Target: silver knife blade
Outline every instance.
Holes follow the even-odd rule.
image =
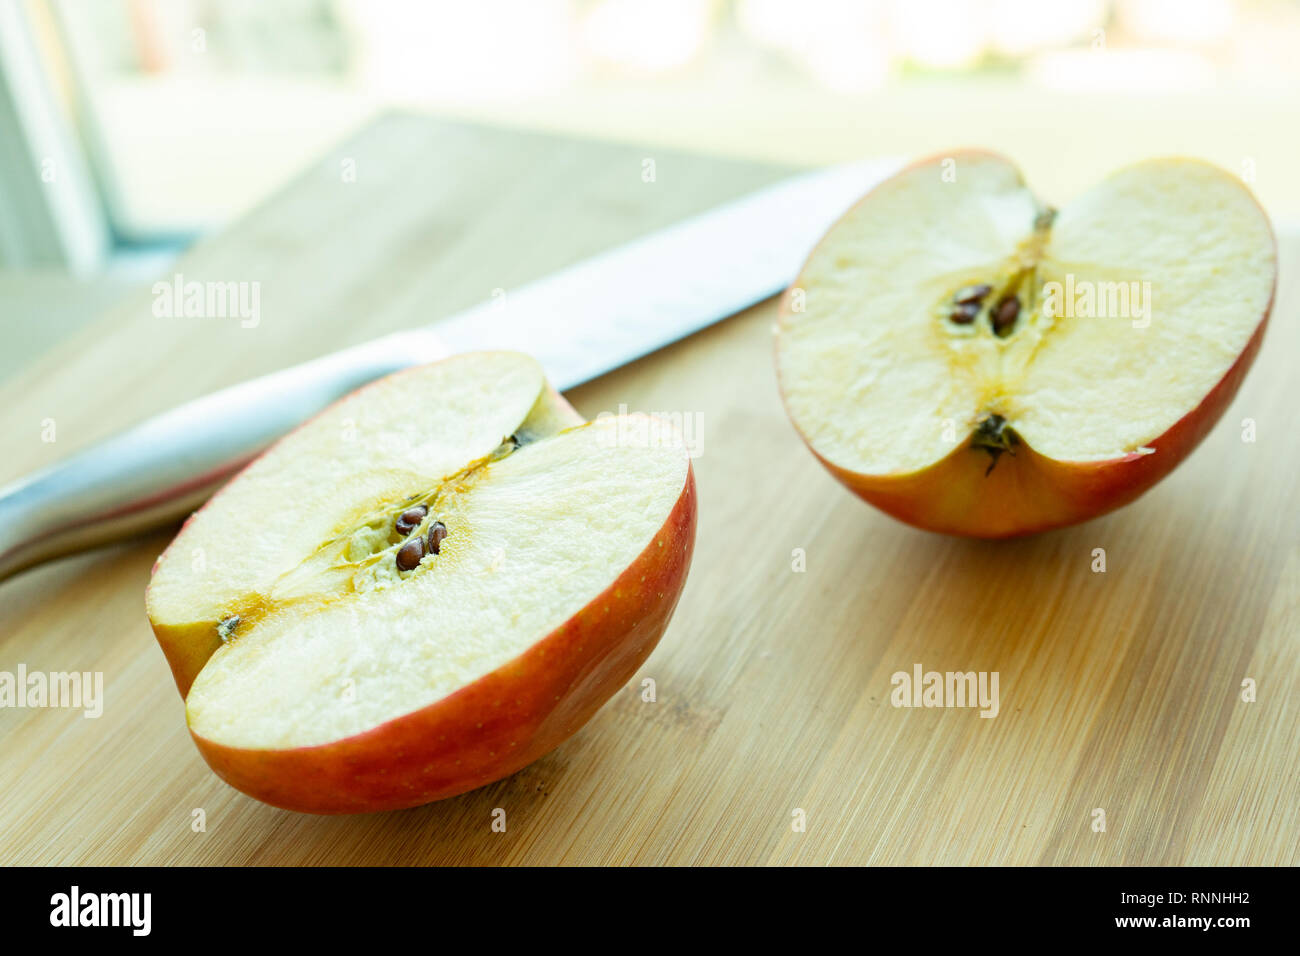
[[[569,389],[776,294],[789,284],[818,239],[855,199],[899,167],[897,160],[858,163],[801,174],[619,247],[424,328],[397,333],[210,394],[151,419],[0,490],[0,580],[36,563],[157,527],[183,516],[272,441],[343,395],[384,374],[464,351],[507,348],[535,356],[557,389]]]
[[[442,344],[441,354],[505,347],[530,354],[541,362],[551,382],[561,391],[576,386],[781,292],[794,279],[814,244],[855,199],[900,167],[896,160],[871,160],[801,174],[584,261],[429,327]]]

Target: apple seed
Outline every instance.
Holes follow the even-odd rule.
[[[958,305],[974,304],[978,305],[985,299],[992,290],[991,284],[976,284],[963,287],[954,295],[953,302]]]
[[[967,302],[956,305],[950,315],[950,320],[954,323],[960,325],[967,325],[972,323],[980,312],[980,305],[976,302]]]
[[[404,511],[397,519],[395,526],[396,531],[403,536],[408,535],[423,519],[428,511],[428,507],[424,505],[418,505]]]
[[[428,536],[428,551],[435,555],[440,554],[440,545],[443,540],[448,534],[446,526],[440,521],[435,521],[431,527]]]
[[[397,552],[396,563],[399,571],[410,571],[417,567],[425,554],[425,543],[423,537],[418,537],[410,540]]]
[[[1000,300],[993,311],[992,316],[992,324],[994,332],[1000,337],[1005,337],[1014,325],[1020,312],[1021,304],[1018,296],[1012,295]]]

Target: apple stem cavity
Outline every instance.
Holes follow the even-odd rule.
[[[228,643],[234,636],[241,622],[241,617],[238,615],[232,615],[227,617],[218,623],[216,628],[219,639],[224,643]]]
[[[1014,458],[1015,454],[1014,447],[1019,444],[1019,437],[1013,429],[1009,427],[1004,416],[994,413],[985,416],[978,423],[972,435],[970,447],[983,450],[990,455],[991,461],[985,473],[986,478],[994,469],[1002,452],[1009,452]]]

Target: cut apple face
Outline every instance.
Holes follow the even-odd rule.
[[[1021,534],[1083,521],[1134,499],[1172,469],[1202,438],[1228,405],[1260,345],[1276,285],[1276,248],[1268,219],[1240,181],[1206,163],[1181,159],[1148,161],[1117,172],[1058,212],[1035,199],[1014,165],[992,153],[966,152],[913,165],[876,188],[830,229],[784,298],[776,336],[776,361],[786,411],[815,454],[847,487],[901,520],[932,530],[989,538]]]
[[[625,436],[650,432],[614,418],[586,424],[546,383],[535,361],[512,353],[478,353],[397,374],[346,398],[268,451],[190,520],[156,567],[148,598],[149,616],[184,694],[190,730],[209,765],[235,787],[276,806],[322,813],[355,812],[411,806],[463,792],[513,772],[558,745],[630,678],[659,640],[684,585],[695,529],[695,494],[689,459],[680,442],[630,443]]]

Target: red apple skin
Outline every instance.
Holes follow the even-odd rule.
[[[358,813],[408,808],[457,795],[511,775],[556,747],[586,723],[635,673],[661,638],[682,591],[693,551],[698,503],[692,469],[688,469],[686,484],[666,523],[642,553],[609,587],[563,625],[505,665],[439,701],[353,737],[317,746],[283,750],[242,749],[225,746],[191,733],[204,759],[223,780],[252,797],[280,808],[319,814]]]
[[[813,451],[826,468],[854,493],[896,519],[925,530],[978,538],[1005,538],[1035,533],[1085,521],[1130,503],[1168,474],[1201,442],[1231,403],[1262,344],[1273,298],[1249,342],[1228,371],[1198,405],[1149,445],[1152,453],[1132,453],[1115,459],[1091,462],[1058,461],[1038,454],[1022,441],[1013,450],[1000,455],[991,473],[989,453],[965,443],[931,467],[907,474],[879,476],[859,474],[839,467]]]

